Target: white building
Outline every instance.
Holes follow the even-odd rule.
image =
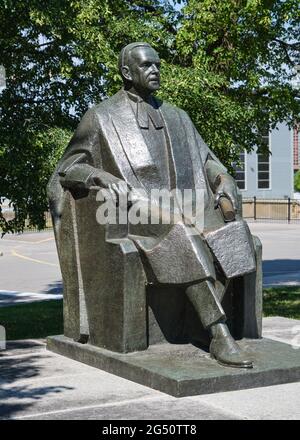
[[[240,188],[243,198],[252,198],[255,196],[259,199],[280,199],[293,198],[294,188],[293,178],[294,174],[293,155],[293,131],[284,123],[280,123],[277,127],[263,138],[267,144],[271,153],[270,155],[261,154],[256,151],[249,153],[242,153],[241,158],[242,166],[237,168],[236,179],[239,188]]]

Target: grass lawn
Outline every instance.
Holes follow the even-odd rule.
[[[27,303],[29,304],[22,304],[6,307],[0,307],[0,325],[4,326],[6,330],[6,336],[7,340],[11,340],[37,338],[43,338],[47,336],[61,334],[63,333],[63,313],[62,300],[48,300],[50,301]]]
[[[279,316],[296,319],[300,319],[300,287],[292,286],[287,287],[285,286],[281,286],[283,287],[269,288],[264,289],[263,302],[263,306],[264,316]]]
[[[7,340],[11,340],[35,338],[41,338],[52,335],[63,334],[63,323],[62,300],[53,300],[51,301],[37,302],[0,308],[0,324],[6,328]],[[280,287],[276,288],[270,288],[264,289],[264,316],[281,316],[289,318],[300,319],[300,287]]]

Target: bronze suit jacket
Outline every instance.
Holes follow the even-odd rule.
[[[204,165],[208,159],[213,160],[221,172],[227,171],[207,146],[195,128],[188,115],[182,110],[162,101],[159,106],[166,130],[173,168],[170,172],[173,186],[181,190],[188,189],[199,189],[204,191],[204,229],[198,234],[190,234],[188,226],[181,222],[167,228],[161,226],[161,233],[152,235],[151,230],[144,238],[133,234],[129,235],[143,255],[147,274],[147,266],[151,269],[149,275],[152,282],[181,284],[199,280],[216,278],[213,256],[202,235],[207,230],[215,230],[225,225],[219,210],[214,210],[214,197],[208,181]],[[147,188],[143,178],[145,167],[155,167],[125,90],[120,90],[117,94],[88,110],[82,119],[54,173],[48,185],[48,192],[55,228],[59,228],[65,191],[61,183],[62,178],[65,182],[64,187],[83,187],[87,184],[92,173],[97,168],[127,182],[134,188]],[[244,268],[241,274],[253,271],[253,267]],[[174,268],[171,272],[170,265]]]

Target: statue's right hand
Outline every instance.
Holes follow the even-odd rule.
[[[93,184],[102,188],[107,188],[111,185],[115,183],[121,182],[122,181],[118,178],[104,171],[96,169],[92,174],[90,178]]]
[[[117,203],[118,203],[121,197],[127,197],[131,190],[131,186],[124,181],[104,171],[97,170],[93,173],[92,177],[94,184],[108,190],[112,199]]]
[[[120,199],[121,198],[125,199],[125,197],[127,201],[128,197],[128,193],[129,194],[131,190],[130,186],[124,181],[120,180],[119,181],[115,183],[111,183],[108,185],[108,189],[110,192],[115,201],[118,203]]]
[[[129,202],[130,200],[131,204],[140,203],[144,203],[148,204],[149,200],[146,190],[141,188],[132,188],[129,194]]]

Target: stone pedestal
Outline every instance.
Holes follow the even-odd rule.
[[[295,349],[290,345],[264,338],[256,340],[244,339],[238,342],[255,364],[253,369],[241,369],[220,366],[216,361],[211,359],[208,353],[190,344],[180,345],[164,343],[150,346],[147,350],[125,354],[118,353],[95,347],[89,344],[80,344],[64,336],[48,337],[47,348],[52,351],[78,361],[174,396],[180,397],[267,386],[300,381],[300,349]]]

